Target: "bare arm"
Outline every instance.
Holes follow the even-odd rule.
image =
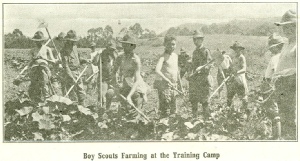
[[[244,56],[243,56],[239,58],[240,63],[241,61],[242,67],[239,71],[237,71],[237,74],[245,73],[246,71],[246,60]]]
[[[115,86],[116,85],[118,81],[117,80],[117,73],[120,67],[122,60],[122,55],[118,57],[117,57],[113,67],[112,74],[113,80],[112,78],[112,82]]]
[[[142,78],[140,72],[141,74],[141,62],[139,57],[137,55],[136,57],[136,65],[137,63],[135,74],[135,81],[127,97],[127,98],[132,96],[136,90],[137,87]]]
[[[49,48],[47,48],[47,56],[51,59],[47,61],[49,61],[53,63],[57,62],[56,61],[56,60],[53,55],[52,50]]]
[[[161,59],[158,60],[158,62],[156,66],[156,70],[155,68],[156,73],[160,76],[166,81],[172,85],[172,83],[161,71],[164,60],[164,57],[163,56],[159,58]]]

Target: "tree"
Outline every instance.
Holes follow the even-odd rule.
[[[23,36],[22,30],[21,32],[19,29],[14,29],[13,31],[13,35],[15,35],[17,37]]]
[[[141,37],[142,33],[143,35],[143,31],[144,31],[139,23],[135,23],[134,25],[129,27],[129,31],[130,29],[134,35],[135,34],[138,38]]]

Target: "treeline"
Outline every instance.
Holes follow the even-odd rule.
[[[106,42],[111,39],[115,39],[114,37],[114,32],[111,26],[110,25],[106,25],[105,27],[92,28],[88,30],[87,31],[87,36],[83,37],[79,36],[79,40],[76,45],[80,48],[88,48],[91,42],[95,42],[98,48],[103,48],[106,46]],[[23,35],[22,31],[18,29],[14,29],[12,33],[5,34],[5,48],[9,48],[24,49],[31,48],[35,46],[34,42],[30,39],[32,38],[27,36]],[[134,25],[127,27],[122,28],[120,32],[116,34],[115,35],[117,35],[116,39],[120,39],[126,34],[132,34],[138,38],[143,39],[156,37],[156,35],[155,31],[147,29],[143,29],[141,25],[139,23],[135,23]],[[53,47],[53,46],[52,42],[51,44],[50,42],[48,46]]]
[[[229,34],[238,35],[259,36],[268,36],[275,32],[279,32],[277,27],[273,24],[273,19],[266,21],[264,20],[266,19],[258,20],[253,19],[251,20],[234,20],[227,23],[214,23],[210,25],[198,24],[197,28],[193,27],[192,28],[187,25],[180,25],[180,27],[172,27],[168,29],[166,33],[160,35],[162,36],[165,34],[172,34],[180,36],[188,36],[192,35],[195,29],[197,29],[201,30],[205,34]]]

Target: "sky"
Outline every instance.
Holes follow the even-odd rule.
[[[13,31],[16,28],[20,29],[26,36],[33,36],[36,31],[39,30],[45,32],[45,30],[37,28],[41,19],[49,24],[48,28],[51,34],[55,36],[62,32],[66,32],[71,29],[75,30],[79,36],[87,36],[87,30],[91,28],[104,27],[108,25],[112,26],[114,32],[119,32],[121,28],[130,26],[136,23],[140,23],[143,28],[147,28],[154,31],[158,34],[172,27],[174,27],[184,23],[198,23],[207,24],[223,22],[227,22],[234,19],[260,18],[277,17],[281,17],[287,10],[292,9],[296,10],[296,3],[146,3],[128,3],[119,4],[113,3],[115,4],[4,4],[4,33],[8,33]],[[117,24],[120,20],[121,24]]]

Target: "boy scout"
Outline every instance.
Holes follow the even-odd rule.
[[[175,92],[174,88],[177,88],[177,82],[180,78],[179,79],[178,60],[178,56],[174,51],[176,47],[176,39],[173,35],[169,35],[165,36],[164,41],[165,51],[161,57],[160,57],[156,66],[156,72],[162,80],[160,82],[160,89],[158,89],[159,103],[159,107],[161,114],[162,118],[175,113],[176,109],[176,101]]]
[[[65,42],[65,44],[62,50],[61,49],[62,62],[64,70],[65,76],[64,80],[65,80],[66,89],[68,90],[70,89],[72,85],[76,84],[72,91],[69,94],[71,100],[73,101],[77,101],[79,105],[84,105],[85,93],[83,87],[82,79],[80,77],[78,80],[79,72],[79,68],[81,64],[87,62],[86,60],[82,59],[80,59],[80,56],[77,50],[77,47],[75,43],[79,40],[78,39],[74,30],[70,30],[64,38]],[[76,79],[78,79],[77,83]]]
[[[50,80],[51,76],[51,74],[48,63],[56,63],[57,61],[53,56],[51,49],[43,44],[46,39],[41,31],[37,31],[32,39],[34,42],[35,40],[36,47],[31,50],[30,53],[32,57],[32,59],[29,65],[30,70],[29,72],[29,76],[31,83],[29,86],[28,93],[32,101],[37,102],[41,102],[45,101],[46,98],[50,97],[53,93]]]
[[[275,73],[273,77],[273,81],[275,82],[275,92],[276,98],[278,105],[280,117],[282,125],[282,136],[286,139],[291,139],[295,140],[296,138],[296,80],[297,82],[296,75],[296,64],[297,56],[296,58],[297,50],[296,39],[297,35],[296,34],[297,28],[296,24],[297,20],[297,13],[292,10],[288,10],[282,17],[281,21],[274,24],[282,27],[283,32],[284,36],[288,38],[288,43],[284,46],[280,55],[279,59]]]
[[[115,61],[118,55],[116,48],[116,43],[115,41],[111,39],[106,42],[106,49],[105,49],[100,53],[97,54],[94,58],[92,62],[93,64],[97,66],[98,70],[100,70],[100,64],[102,68],[102,80],[100,80],[100,74],[98,75],[97,84],[98,92],[101,92],[101,94],[98,93],[98,97],[103,97],[102,100],[103,100],[105,96],[106,108],[108,110],[111,105],[112,99],[114,95],[114,91],[110,87],[113,76],[112,72]],[[100,89],[100,81],[102,81],[102,86]],[[100,56],[101,58],[101,65],[100,62]],[[101,103],[103,104],[105,102],[104,101]],[[100,98],[97,99],[100,101]]]
[[[245,48],[238,42],[235,42],[230,48],[234,51],[234,55],[232,59],[232,64],[230,69],[232,74],[234,75],[234,78],[229,81],[228,83],[227,106],[229,106],[229,108],[232,104],[232,101],[235,95],[237,94],[243,101],[243,109],[246,110],[246,114],[249,115],[250,113],[248,112],[250,112],[247,108],[248,98],[247,93],[248,95],[248,90],[247,81],[245,76],[246,70],[246,59],[242,52]]]
[[[113,70],[114,82],[118,82],[116,73],[119,71],[119,74],[122,79],[122,86],[120,90],[120,94],[124,96],[129,104],[132,104],[136,106],[136,108],[142,108],[143,99],[142,97],[142,93],[140,93],[137,89],[137,88],[142,81],[141,72],[141,62],[140,57],[136,54],[134,52],[134,48],[135,50],[137,44],[136,40],[133,36],[126,34],[120,42],[122,43],[122,46],[124,50],[124,54],[121,55],[117,57]],[[126,105],[124,101],[121,101],[124,107]]]
[[[206,64],[208,63],[212,60],[210,52],[207,48],[204,47],[203,43],[204,37],[203,33],[197,30],[196,30],[193,35],[193,41],[196,47],[192,55],[192,59],[191,70],[193,76],[189,78],[189,98],[192,105],[192,111],[195,116],[197,115],[198,107],[198,103],[202,104],[204,118],[206,119],[210,117],[210,111],[208,105],[208,100],[210,92],[211,86],[211,81],[210,70],[211,66]],[[202,66],[207,65],[204,67]]]
[[[178,57],[178,65],[180,69],[179,68],[180,72],[180,76],[181,78],[187,73],[189,66],[189,62],[188,62],[190,58],[188,54],[187,54],[185,49],[183,48],[181,48],[180,51],[180,53]]]

